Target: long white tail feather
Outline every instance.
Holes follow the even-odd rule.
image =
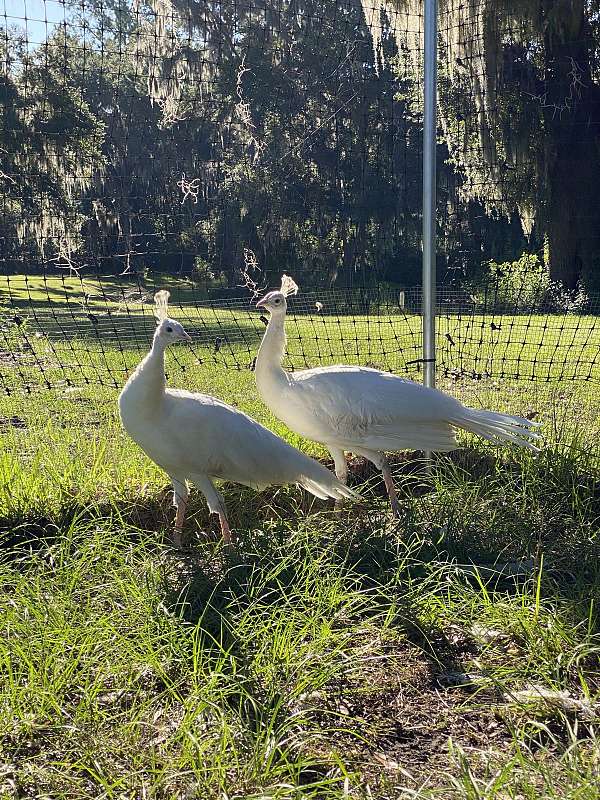
[[[306,477],[302,477],[299,481],[300,485],[315,496],[321,499],[326,499],[330,498],[337,499],[347,499],[358,500],[362,499],[360,495],[334,478],[332,482],[325,483]]]
[[[361,500],[362,498],[359,494],[340,482],[337,477],[324,467],[316,462],[315,467],[312,471],[318,473],[312,476],[302,475],[298,481],[300,485],[320,499],[334,498],[335,499],[344,499]]]
[[[450,451],[458,447],[455,432],[447,420],[434,423],[418,423],[402,427],[397,430],[385,430],[374,426],[369,432],[369,436],[365,440],[364,444],[373,450],[394,451],[405,449],[422,449],[436,451]],[[352,451],[352,443],[348,443],[347,449]]]
[[[465,407],[460,414],[452,417],[448,420],[451,424],[478,435],[487,440],[494,441],[498,440],[512,442],[519,446],[527,448],[535,452],[539,452],[539,448],[535,446],[534,441],[540,440],[541,436],[532,429],[539,427],[540,423],[528,420],[521,417],[487,411],[479,411]]]

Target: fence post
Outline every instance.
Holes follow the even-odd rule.
[[[425,386],[435,387],[435,322],[436,300],[436,146],[437,124],[436,112],[437,94],[437,0],[425,0],[424,29],[424,123],[423,138],[423,246],[422,301],[424,380]]]

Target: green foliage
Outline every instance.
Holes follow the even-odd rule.
[[[551,311],[578,313],[584,313],[589,306],[588,294],[580,283],[573,291],[566,290],[560,281],[552,281],[547,267],[536,254],[523,253],[521,257],[515,261],[499,263],[492,261],[486,262],[483,273],[480,279],[486,293],[492,292],[494,301],[500,307],[504,307],[509,310],[530,310],[545,309]],[[475,294],[483,290],[474,282]]]
[[[541,261],[536,254],[523,253],[517,261],[498,263],[492,260],[487,263],[486,283],[491,286],[499,304],[518,309],[536,308],[544,305],[550,298],[551,283],[547,267]]]
[[[81,230],[86,218],[82,196],[102,169],[103,161],[100,145],[105,132],[104,125],[67,79],[71,49],[75,49],[76,40],[66,36],[62,48],[50,43],[46,54],[42,48],[28,52],[22,37],[16,34],[0,37],[0,60],[6,67],[0,78],[2,145],[0,149],[0,191],[7,200],[0,216],[0,233],[5,244],[3,258],[8,262],[43,256],[50,260],[58,257],[67,264],[82,244]]]
[[[167,30],[150,6],[140,6],[140,14],[132,15],[115,3],[86,6],[86,27],[92,30],[103,48],[87,47],[59,28],[45,44],[8,61],[6,92],[23,92],[34,83],[33,96],[47,94],[58,107],[43,129],[46,137],[60,130],[65,138],[64,159],[56,166],[66,182],[73,174],[83,174],[86,182],[71,186],[69,207],[49,206],[31,221],[35,244],[29,256],[42,265],[57,254],[61,265],[94,267],[104,273],[149,269],[190,272],[194,269],[208,282],[239,283],[245,247],[254,250],[266,274],[278,277],[284,268],[312,283],[368,281],[381,276],[405,280],[403,252],[416,253],[419,241],[419,194],[406,192],[411,185],[419,187],[419,119],[407,100],[394,99],[399,84],[388,67],[376,73],[369,36],[359,4],[323,4],[320,25],[312,23],[311,4],[299,16],[289,2],[277,9],[278,22],[265,38],[263,21],[241,6],[230,16],[222,3],[214,8],[215,26],[210,12],[177,2]],[[51,224],[70,213],[69,253],[45,252],[46,239],[54,240]],[[407,205],[402,243],[394,235],[400,201]],[[340,56],[336,29],[343,29],[353,44],[346,58]],[[16,165],[7,164],[3,173],[12,178],[23,191]],[[7,117],[4,136],[18,135],[16,120]],[[208,33],[186,42],[190,25]],[[29,69],[33,62],[47,65],[47,74]],[[407,190],[398,195],[399,174]],[[389,55],[394,55],[395,45],[388,36]],[[31,171],[31,158],[21,169]],[[15,222],[23,211],[15,207]],[[235,40],[235,49],[223,43]]]
[[[0,191],[4,199],[0,225],[4,263],[16,272],[55,266],[117,273],[150,271],[195,274],[208,284],[239,285],[244,249],[251,248],[270,282],[286,268],[308,285],[368,283],[383,280],[409,285],[419,282],[422,136],[420,75],[410,29],[422,13],[415,3],[391,3],[413,12],[411,18],[381,16],[380,57],[375,63],[371,34],[360,2],[264,2],[264,14],[255,14],[251,3],[154,0],[132,6],[119,0],[81,4],[67,2],[67,25],[56,28],[44,44],[33,48],[20,34],[6,30],[0,45]],[[441,264],[470,281],[483,261],[504,262],[547,239],[550,274],[574,292],[579,278],[593,288],[600,244],[596,240],[596,163],[595,76],[589,70],[597,49],[597,20],[590,6],[554,9],[547,3],[474,3],[448,31],[463,30],[457,43],[442,31],[439,94],[444,136],[439,145]],[[580,15],[591,27],[591,39],[573,38]],[[564,66],[576,63],[583,77],[575,86]],[[562,212],[562,191],[569,194],[570,222]],[[575,158],[580,144],[588,155]],[[447,13],[462,14],[455,3]]]

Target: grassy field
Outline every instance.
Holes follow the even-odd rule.
[[[415,453],[394,460],[404,509],[400,520],[390,520],[380,479],[359,458],[351,462],[351,481],[367,495],[367,504],[338,511],[291,488],[257,494],[231,485],[223,490],[239,540],[237,552],[223,551],[202,500],[194,493],[187,528],[190,550],[174,553],[163,542],[173,517],[166,479],[123,434],[115,411],[116,388],[147,346],[153,323],[143,307],[134,315],[112,307],[100,326],[83,315],[107,313],[106,304],[74,315],[60,294],[52,309],[39,286],[34,321],[13,297],[22,324],[5,322],[0,373],[11,394],[0,399],[0,797],[95,798],[317,799],[584,800],[600,797],[599,699],[600,501],[597,341],[593,318],[506,318],[495,331],[486,318],[449,316],[440,319],[440,336],[456,374],[440,378],[441,385],[474,405],[536,414],[544,423],[545,445],[538,457],[462,437],[460,450],[427,466]],[[183,297],[174,311],[192,330],[195,345],[173,349],[168,360],[170,384],[207,390],[247,410],[305,451],[324,458],[319,446],[295,438],[257,400],[251,369],[226,369],[235,361],[250,366],[263,326],[249,311],[192,310]],[[387,317],[299,316],[290,321],[290,346],[293,363],[344,360],[402,368],[418,343],[418,319],[407,314]],[[556,357],[576,353],[593,374],[588,384],[557,380]],[[500,376],[502,366],[524,369],[538,352],[535,370],[549,363],[548,383],[516,381]],[[482,364],[476,381],[465,377],[474,363]]]

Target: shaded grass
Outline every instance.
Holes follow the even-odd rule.
[[[338,520],[327,516],[306,522],[278,523],[245,535],[238,557],[201,544],[195,555],[182,559],[157,550],[154,535],[137,530],[120,539],[108,520],[73,523],[58,540],[6,553],[0,568],[4,593],[0,666],[2,672],[0,740],[5,768],[2,779],[18,793],[57,797],[128,796],[185,797],[369,797],[388,797],[421,796],[492,797],[467,792],[467,783],[484,784],[495,761],[505,773],[503,789],[512,791],[527,781],[537,789],[569,767],[573,787],[593,789],[593,738],[560,713],[544,712],[533,720],[505,697],[506,690],[531,680],[597,697],[597,673],[591,666],[597,650],[589,625],[573,624],[573,604],[539,596],[535,577],[507,592],[474,587],[440,561],[422,559],[425,542],[370,520]],[[478,670],[482,686],[444,689],[444,674],[453,669]],[[479,644],[471,631],[474,621],[502,631],[492,643]],[[509,778],[508,765],[520,762],[523,775]],[[564,784],[548,797],[593,796],[564,793]]]

